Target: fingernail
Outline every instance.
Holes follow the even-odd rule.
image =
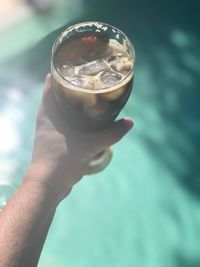
[[[128,131],[129,130],[134,126],[134,123],[132,119],[127,117],[123,119],[123,121]]]

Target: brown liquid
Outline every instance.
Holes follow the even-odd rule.
[[[132,89],[133,75],[130,73],[133,62],[130,56],[123,46],[118,43],[114,40],[109,40],[103,35],[88,35],[78,37],[63,42],[54,54],[52,72],[52,86],[55,91],[57,99],[63,115],[70,124],[77,128],[85,130],[94,130],[101,129],[109,125],[117,116],[127,101]]]

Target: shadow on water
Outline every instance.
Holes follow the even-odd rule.
[[[165,130],[166,136],[166,141],[164,147],[145,134],[143,136],[153,153],[162,158],[164,164],[166,164],[173,172],[182,185],[197,197],[200,197],[200,171],[199,160],[200,138],[200,129],[199,125],[200,115],[199,101],[200,93],[199,89],[200,83],[200,65],[197,59],[200,57],[199,40],[199,34],[198,11],[199,5],[195,0],[189,3],[177,1],[173,4],[167,3],[157,4],[157,13],[152,12],[152,16],[147,16],[146,27],[150,33],[149,40],[145,40],[145,36],[141,36],[140,43],[144,57],[148,54],[146,62],[154,79],[155,91],[153,102],[156,106],[157,111],[160,115],[162,120],[166,122]],[[177,166],[176,156],[174,160],[172,154],[176,154],[182,161],[182,165]],[[166,153],[169,150],[174,153]]]
[[[199,267],[200,265],[200,261],[199,257],[190,258],[186,259],[186,258],[179,255],[177,258],[176,264],[178,265],[176,266],[187,267]]]
[[[87,0],[88,5],[87,14],[77,21],[70,22],[70,25],[79,21],[95,20],[104,21],[115,25],[124,31],[134,42],[137,58],[135,94],[136,101],[131,98],[127,108],[127,112],[134,117],[135,110],[145,123],[151,123],[153,130],[139,132],[140,137],[155,159],[160,161],[173,174],[172,176],[178,180],[183,188],[197,198],[200,198],[200,164],[199,160],[200,142],[200,107],[199,103],[200,95],[200,60],[200,46],[199,13],[200,4],[196,0],[188,1],[138,1],[127,0],[121,1],[91,1]],[[51,48],[54,41],[58,35],[67,25],[51,33],[46,37],[37,45],[24,53],[19,55],[11,62],[6,62],[5,66],[8,70],[11,66],[15,69],[17,65],[21,66],[17,75],[29,77],[37,82],[42,81],[47,72],[50,70],[50,62]],[[199,262],[190,262],[178,257],[177,266],[188,267],[194,267],[199,266]],[[155,111],[156,120],[149,118],[148,112],[137,107],[137,101],[139,102],[138,106],[143,104]],[[162,131],[162,140],[157,140],[157,132]],[[149,78],[146,81],[142,79],[146,74]]]

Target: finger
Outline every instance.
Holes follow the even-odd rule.
[[[51,87],[51,75],[52,74],[48,73],[45,79],[45,84],[43,93],[43,97],[41,98],[45,99],[49,92]]]
[[[58,108],[58,104],[55,97],[53,90],[53,89],[51,86],[51,76],[49,73],[46,77],[45,81],[44,90],[42,96],[41,103],[39,109],[38,115],[43,118],[47,117],[51,119],[53,122],[61,119],[60,114]]]
[[[99,132],[97,136],[95,136],[95,140],[96,148],[97,151],[101,151],[114,144],[120,141],[125,135],[133,126],[134,124],[132,120],[128,118],[123,118],[125,119],[122,119],[113,123],[109,128],[102,130],[104,131]]]
[[[48,74],[47,75],[45,81],[44,88],[41,99],[41,101],[38,112],[38,117],[41,117],[45,115],[46,106],[46,102],[50,100],[47,99],[49,99],[51,92],[51,77],[50,73]]]
[[[66,129],[66,124],[61,115],[57,101],[51,85],[51,75],[49,74],[46,76],[44,88],[42,96],[41,102],[38,113],[37,120],[37,124],[38,126],[43,125],[51,125],[55,128],[60,132],[64,133]]]

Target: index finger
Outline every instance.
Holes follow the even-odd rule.
[[[56,98],[53,92],[53,89],[51,85],[51,75],[49,74],[46,76],[44,88],[41,100],[40,106],[38,112],[37,121],[37,125],[49,124],[54,125],[55,128],[61,132],[62,130],[62,133],[65,129],[65,123],[63,119],[57,103]]]
[[[45,79],[44,89],[42,95],[40,104],[38,112],[38,116],[41,117],[46,115],[46,106],[49,101],[49,98],[51,98],[51,93],[52,95],[51,88],[51,75],[52,74],[48,73]]]

